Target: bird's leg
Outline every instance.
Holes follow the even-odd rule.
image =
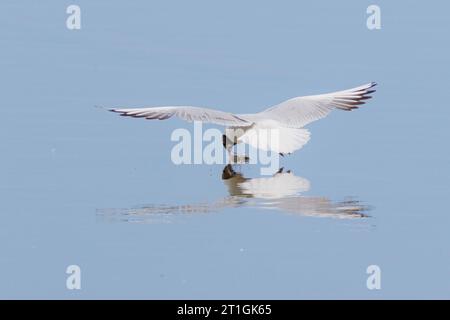
[[[226,149],[228,156],[228,162],[229,164],[233,164],[235,162],[234,160],[234,156],[232,151],[232,147],[228,148],[226,148]]]
[[[231,161],[231,163],[241,164],[244,163],[248,163],[250,159],[249,158],[248,156],[244,155],[239,155],[231,153],[230,157]]]
[[[245,156],[241,156],[233,153],[232,150],[233,146],[237,144],[237,138],[234,139],[234,141],[230,140],[225,134],[222,137],[223,141],[223,145],[226,150],[228,154],[228,162],[231,163],[245,163],[249,162],[249,157],[244,155]]]
[[[249,161],[249,157],[245,155],[241,155],[235,154],[230,149],[226,151],[228,151],[229,159],[229,163],[236,164],[248,163]]]

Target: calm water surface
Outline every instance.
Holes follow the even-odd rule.
[[[169,3],[161,1],[124,3],[80,0],[82,29],[74,32],[65,28],[67,0],[42,3],[3,1],[0,7],[0,81],[2,89],[0,127],[0,298],[450,298],[450,215],[448,204],[450,171],[448,85],[450,46],[443,40],[449,36],[448,5],[400,4],[378,0],[382,13],[382,30],[370,31],[365,26],[367,1],[298,3],[222,2]],[[192,130],[192,124],[176,120],[151,122],[138,119],[126,119],[93,106],[204,105],[238,113],[256,112],[291,97],[349,88],[372,80],[379,83],[377,94],[361,109],[351,113],[337,112],[309,126],[312,140],[300,151],[281,160],[283,171],[271,176],[260,176],[257,165],[236,165],[231,168],[220,165],[175,166],[170,159],[170,133],[177,128]],[[82,269],[82,290],[66,290],[66,267],[75,263]],[[376,263],[382,270],[382,290],[368,290],[366,268]]]

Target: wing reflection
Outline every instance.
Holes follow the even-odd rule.
[[[296,176],[289,171],[283,172],[283,167],[271,177],[255,178],[246,178],[241,174],[234,171],[231,165],[227,165],[224,169],[222,174],[222,178],[227,186],[230,196],[246,197],[264,199],[278,199],[293,196],[299,193],[307,191],[310,189],[310,182],[304,178]]]
[[[232,165],[228,164],[223,170],[222,179],[228,190],[229,196],[210,203],[202,203],[179,205],[152,205],[130,209],[97,209],[97,214],[101,219],[132,222],[142,222],[159,223],[172,222],[175,216],[194,214],[204,214],[221,210],[225,208],[244,207],[278,210],[284,213],[306,216],[323,217],[342,219],[350,219],[367,218],[369,207],[353,199],[335,202],[326,197],[308,196],[301,195],[310,189],[310,182],[306,179],[295,175],[290,171],[284,171],[282,167],[277,173],[270,177],[247,178],[233,169]]]

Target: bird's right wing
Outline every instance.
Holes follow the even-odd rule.
[[[363,101],[371,98],[370,94],[376,91],[372,88],[377,84],[373,82],[355,88],[326,94],[298,97],[288,100],[257,114],[257,118],[275,120],[287,127],[296,128],[301,128],[310,123],[325,117],[334,109],[339,109],[349,111],[357,108],[366,102]]]
[[[243,119],[238,116],[231,113],[201,107],[183,106],[166,106],[164,107],[151,107],[145,108],[123,109],[122,108],[116,109],[110,109],[110,111],[118,113],[123,116],[127,116],[139,118],[164,120],[175,116],[187,121],[197,121],[208,122],[226,126],[230,126],[243,127],[252,125],[252,122]]]

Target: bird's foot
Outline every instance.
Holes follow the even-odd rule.
[[[282,167],[273,175],[282,174],[283,172],[285,173],[290,174],[293,172],[290,170],[284,171],[284,167]]]

